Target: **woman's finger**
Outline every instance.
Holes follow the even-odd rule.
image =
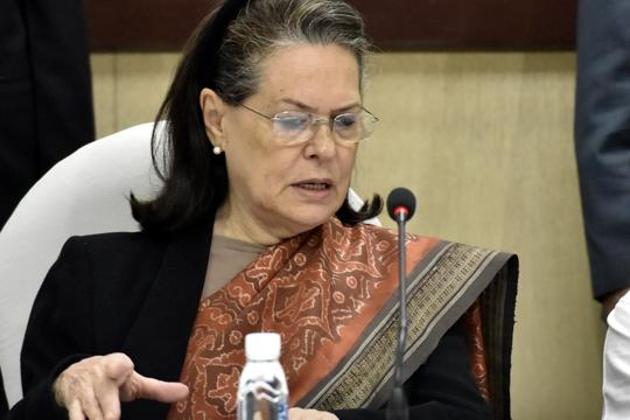
[[[93,388],[89,387],[88,388],[84,388],[79,396],[80,401],[82,410],[89,420],[103,420],[102,412],[99,404],[94,392]]]
[[[305,410],[301,408],[299,408],[293,407],[295,408],[290,408],[288,412],[288,416],[289,420],[303,420],[307,418],[306,415]]]
[[[295,408],[296,407],[289,409],[289,420],[338,420],[338,417],[331,413],[317,410],[313,409],[309,409]]]
[[[121,415],[121,410],[118,385],[111,381],[108,386],[103,387],[97,391],[98,404],[99,404],[104,420],[118,420]]]
[[[68,408],[67,406],[69,416],[69,420],[86,420],[86,417],[85,417],[81,408],[81,405],[79,401],[75,399],[70,404]]]
[[[188,387],[182,383],[176,382],[167,382],[145,377],[134,371],[129,379],[121,388],[121,400],[128,401],[143,398],[154,400],[166,403],[173,403],[184,399],[188,394]]]

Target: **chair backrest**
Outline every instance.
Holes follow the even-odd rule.
[[[62,245],[70,236],[119,231],[139,231],[139,226],[131,215],[128,199],[131,190],[138,198],[147,199],[155,196],[162,184],[153,168],[151,156],[151,136],[154,124],[148,123],[127,129],[86,145],[56,165],[35,184],[22,200],[0,233],[0,365],[10,407],[22,397],[19,357],[24,334],[33,301],[43,279],[60,252]],[[363,203],[351,189],[349,196],[350,203],[356,208]],[[369,222],[378,224],[378,219]],[[158,126],[158,137],[162,127]]]
[[[19,365],[19,356],[26,324],[34,298],[48,270],[58,255],[63,244],[70,236],[113,231],[135,231],[139,228],[131,216],[127,199],[131,190],[141,197],[149,197],[159,189],[160,183],[152,168],[150,148],[150,140],[153,124],[142,124],[88,144],[57,164],[36,183],[24,197],[0,233],[0,326],[0,361],[8,399],[10,406],[22,397]]]

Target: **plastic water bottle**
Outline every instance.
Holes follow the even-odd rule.
[[[247,360],[239,381],[237,415],[237,420],[288,420],[288,389],[285,375],[279,360],[281,345],[280,335],[274,333],[253,333],[245,336],[245,351]]]

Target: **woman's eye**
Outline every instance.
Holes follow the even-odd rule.
[[[335,124],[338,128],[345,129],[354,127],[357,123],[358,119],[357,115],[353,114],[342,114],[335,117]]]
[[[299,131],[303,130],[307,127],[309,119],[306,115],[286,115],[285,116],[279,117],[275,120],[279,127],[281,129],[285,131]]]

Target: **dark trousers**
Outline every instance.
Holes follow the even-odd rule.
[[[89,58],[81,0],[4,0],[0,9],[0,228],[4,224],[21,198],[34,183],[55,163],[94,138],[94,129]]]

